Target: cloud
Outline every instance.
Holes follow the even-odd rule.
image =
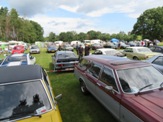
[[[103,17],[105,15],[112,15],[115,13],[122,14],[126,16],[126,18],[135,19],[141,15],[144,11],[148,9],[153,8],[160,6],[163,6],[163,0],[144,0],[146,1],[138,0],[85,0],[34,0],[3,0],[9,4],[9,9],[14,8],[18,11],[19,15],[20,15],[28,19],[38,22],[44,29],[44,36],[48,36],[50,32],[56,32],[54,33],[58,34],[61,32],[73,31],[80,32],[86,32],[90,30],[92,30],[111,33],[117,33],[122,29],[121,27],[122,23],[114,25],[113,24],[114,27],[104,25],[107,23],[102,23],[104,27],[99,27],[98,23],[96,23],[103,20],[99,17]],[[64,10],[63,13],[57,13],[61,11],[58,9]],[[130,31],[131,29],[133,27],[130,27]],[[127,24],[124,26],[127,26],[128,22]],[[71,17],[68,16],[71,15]]]
[[[74,18],[66,18],[54,17],[50,17],[43,15],[38,15],[31,18],[27,18],[34,21],[39,22],[44,29],[44,36],[48,36],[50,32],[55,32],[53,33],[59,34],[61,32],[73,31],[80,32],[85,32],[90,30],[91,29],[96,29],[93,27],[95,27],[93,23],[92,22],[92,21],[86,19]]]
[[[61,8],[67,11],[84,14],[88,16],[95,17],[101,16],[105,14],[114,13],[124,13],[129,15],[130,16],[132,15],[130,14],[136,15],[140,15],[143,11],[147,9],[152,8],[163,5],[163,0],[150,0],[146,1],[138,0],[112,0],[114,1],[108,0],[96,0],[96,2],[93,0],[84,1],[82,0],[39,0],[8,0],[8,2],[11,8],[16,8],[21,15],[32,16],[33,16],[37,14],[42,14],[46,12],[47,11],[53,10],[53,11],[57,9],[57,8]]]

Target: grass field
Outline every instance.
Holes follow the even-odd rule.
[[[64,122],[116,122],[117,120],[100,104],[92,95],[84,96],[81,92],[79,87],[79,83],[77,79],[75,77],[73,73],[74,72],[66,72],[60,73],[48,72],[49,77],[52,83],[53,90],[55,94],[55,95],[62,94],[63,96],[61,100],[57,102],[59,103],[58,104],[63,121]],[[35,56],[37,60],[37,64],[41,65],[44,68],[48,71],[54,70],[53,69],[52,60],[51,55],[52,57],[53,53],[46,53],[46,49],[42,49],[40,54],[33,54],[34,58]],[[0,58],[3,58],[3,55],[0,55]]]

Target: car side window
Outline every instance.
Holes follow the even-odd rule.
[[[83,59],[82,59],[79,65],[81,69],[82,68],[84,70],[91,66],[90,62],[91,63],[89,60]]]
[[[159,57],[153,61],[153,64],[155,64],[163,66],[163,57],[161,56]]]
[[[130,48],[128,48],[123,51],[127,52],[132,52],[134,51]]]
[[[101,75],[100,80],[109,86],[112,86],[114,90],[118,91],[118,90],[115,80],[114,75],[111,69],[104,67],[104,68]]]
[[[99,78],[100,71],[102,67],[102,65],[92,62],[91,67],[87,70],[89,74],[91,74],[93,77],[98,78]]]

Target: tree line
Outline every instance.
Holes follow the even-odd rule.
[[[11,40],[19,40],[24,41],[28,43],[33,43],[36,41],[48,41],[53,42],[59,40],[61,40],[65,42],[69,42],[74,40],[78,40],[82,41],[85,40],[100,39],[105,41],[109,40],[113,38],[118,38],[116,39],[128,41],[135,40],[149,39],[152,40],[157,39],[161,41],[163,40],[163,7],[161,7],[149,9],[145,11],[137,18],[137,22],[134,25],[132,30],[126,34],[125,32],[121,31],[120,32],[116,34],[102,33],[98,31],[91,30],[85,33],[83,32],[78,33],[74,31],[62,32],[58,35],[57,36],[54,32],[50,32],[50,33],[47,37],[43,37],[44,31],[42,27],[36,22],[29,20],[22,18],[24,17],[19,17],[18,13],[17,13],[16,9],[11,9],[11,11],[9,11],[7,7],[1,7],[0,10],[0,40],[6,41]]]

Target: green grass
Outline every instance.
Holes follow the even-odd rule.
[[[117,121],[101,104],[91,95],[86,96],[81,93],[78,80],[75,77],[73,73],[74,72],[66,72],[60,73],[48,72],[49,77],[51,81],[53,90],[55,94],[56,95],[61,94],[63,95],[62,99],[58,101],[58,104],[63,121],[64,122],[115,122]],[[41,65],[44,68],[48,71],[54,70],[53,69],[52,60],[51,56],[55,53],[46,53],[46,49],[42,49],[40,54],[33,54],[34,58],[35,56],[37,60],[37,64]]]

